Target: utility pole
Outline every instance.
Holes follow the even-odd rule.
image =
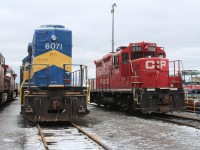
[[[112,14],[112,52],[114,52],[114,10],[115,12],[114,7],[118,7],[117,6],[115,2],[112,6],[111,12]]]

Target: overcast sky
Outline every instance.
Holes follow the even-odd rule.
[[[171,60],[179,59],[183,61],[184,69],[200,69],[200,21],[199,17],[200,13],[200,0],[115,0],[39,0],[0,0],[0,52],[4,55],[7,64],[11,65],[15,71],[19,76],[19,66],[21,65],[21,61],[27,54],[27,46],[32,40],[34,29],[45,24],[58,24],[63,25],[72,31],[73,35],[73,63],[80,64],[86,64],[89,68],[89,77],[95,77],[95,71],[94,60],[101,58],[102,56],[111,51],[112,25],[111,7],[114,2],[118,5],[115,9],[115,48],[128,45],[127,43],[144,41],[157,43],[157,46],[164,47],[168,58]]]

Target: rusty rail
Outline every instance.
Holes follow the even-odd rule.
[[[150,117],[157,120],[161,120],[163,121],[172,123],[180,125],[184,125],[190,127],[197,128],[195,129],[200,129],[200,123],[199,125],[200,120],[195,119],[181,116],[171,115],[166,114],[165,116],[166,118],[157,116],[152,116]],[[167,117],[172,117],[170,118]]]
[[[104,144],[96,138],[90,134],[86,131],[81,128],[73,123],[70,123],[81,132],[86,135],[91,139],[97,143],[101,146],[106,150],[112,150],[112,149],[108,147],[108,146]]]
[[[37,124],[37,127],[41,136],[45,149],[48,150],[49,149],[46,141],[43,133],[41,128],[39,124]]]

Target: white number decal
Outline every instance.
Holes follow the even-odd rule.
[[[49,49],[50,48],[49,43],[46,43],[45,45],[45,49]]]
[[[58,49],[62,50],[62,44],[56,43],[46,43],[45,45],[45,49]]]

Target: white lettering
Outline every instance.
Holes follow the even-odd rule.
[[[62,44],[58,43],[47,43],[46,42],[45,47],[46,50],[51,49],[57,49],[60,50],[58,49],[62,50]]]
[[[145,65],[146,69],[154,69],[155,67],[155,61],[151,60],[148,61],[147,60]]]
[[[49,43],[46,43],[45,45],[45,49],[49,49],[50,48]]]
[[[166,66],[166,61],[162,60],[159,61],[149,60],[147,61],[146,61],[145,65],[146,69],[153,69],[157,68],[158,70],[160,68],[161,69]]]
[[[160,62],[160,66],[161,68],[165,66],[166,66],[166,61],[162,60]]]
[[[51,43],[51,47],[50,45],[51,49],[55,49],[56,45],[55,43]]]

